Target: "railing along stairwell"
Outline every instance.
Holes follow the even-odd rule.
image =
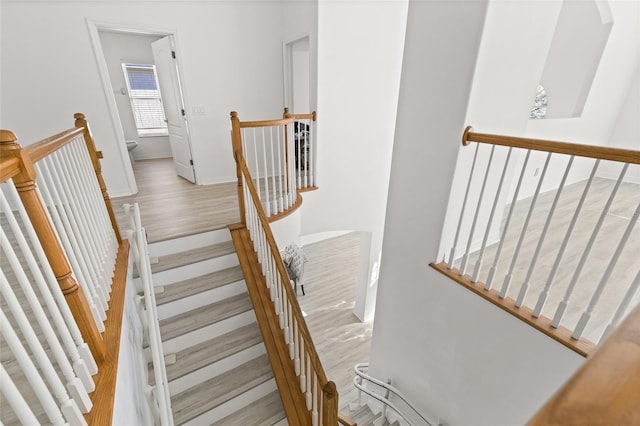
[[[640,300],[640,258],[638,252],[639,233],[636,227],[640,213],[640,192],[637,185],[624,181],[629,170],[640,165],[640,151],[477,133],[468,126],[462,138],[464,146],[477,142],[453,242],[449,247],[449,260],[430,264],[434,269],[583,356],[589,356],[583,367],[534,419],[531,424],[637,424],[640,420],[640,307],[633,308]],[[531,162],[535,155],[545,160],[532,197],[520,194],[527,171],[535,176]],[[564,197],[570,190],[567,182],[576,163],[590,170],[588,178],[576,184],[579,189]],[[507,182],[508,170],[514,170],[515,188],[510,195]],[[618,179],[598,179],[599,171],[604,166],[608,175],[616,173]],[[504,205],[504,219],[495,220]],[[559,182],[553,180],[553,174],[559,175]],[[552,188],[545,195],[543,188]],[[590,339],[583,337],[586,329]],[[631,189],[620,196],[624,188]]]
[[[279,120],[241,123],[234,111],[231,115],[232,127],[232,139],[237,170],[241,223],[229,226],[266,348],[289,424],[304,425],[319,425],[354,424],[351,420],[338,413],[338,394],[334,382],[328,380],[306,324],[289,279],[269,223],[275,216],[282,217],[288,214],[298,206],[301,201],[293,179],[296,174],[294,163],[292,126],[296,118],[292,117]],[[267,138],[271,153],[279,153],[282,163],[279,167],[275,155],[267,154],[264,158],[271,159],[271,170],[263,163],[263,181],[252,176],[243,152],[247,146],[245,128],[251,129],[251,139],[256,134],[281,135]],[[280,143],[280,148],[271,144],[276,140]],[[253,145],[256,151],[262,149]],[[254,159],[262,158],[257,154]]]
[[[84,114],[75,114],[75,127],[27,147],[20,147],[13,132],[2,130],[0,136],[2,274],[0,281],[2,293],[1,316],[3,344],[0,386],[3,400],[1,416],[3,424],[111,424],[112,418],[126,279],[129,243],[122,240],[101,174],[100,153],[96,151]]]

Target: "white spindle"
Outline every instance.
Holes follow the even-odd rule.
[[[79,233],[75,236],[84,239],[86,250],[85,254],[87,261],[91,263],[96,274],[94,285],[97,293],[103,301],[107,301],[106,297],[107,293],[104,287],[103,275],[104,271],[100,261],[100,256],[94,240],[86,215],[79,204],[77,191],[72,190],[73,185],[65,168],[57,159],[55,153],[41,161],[48,161],[52,172],[55,170],[61,184],[60,192],[65,195],[68,206],[70,210],[70,215],[74,217],[79,229]]]
[[[282,203],[281,194],[278,190],[276,179],[276,167],[274,151],[275,151],[274,146],[273,134],[274,128],[272,125],[269,129],[269,146],[271,165],[271,170],[272,192],[274,194],[273,201],[273,210],[274,214],[283,211],[278,208]],[[265,142],[265,150],[266,148],[266,140]],[[277,132],[277,127],[275,129]]]
[[[39,369],[35,366],[14,330],[10,327],[4,311],[0,310],[0,324],[4,324],[0,331],[30,385],[41,404],[50,422],[55,425],[61,425],[65,424],[64,417],[70,424],[86,424],[82,415],[73,401],[69,399],[63,403],[59,408],[53,397],[39,373]],[[0,274],[0,281],[6,281],[4,274]],[[63,386],[62,391],[66,393]]]
[[[484,190],[485,190],[491,167],[495,150],[495,145],[492,145],[488,162],[486,168],[485,175],[481,187],[480,193],[478,197],[478,200],[473,219],[465,252],[462,259],[460,269],[460,274],[464,275],[466,271],[467,262],[470,254],[471,245],[474,237],[475,229],[480,212],[481,207],[483,199]]]
[[[452,269],[455,259],[455,254],[456,248],[460,234],[461,229],[467,202],[472,180],[477,158],[479,148],[479,144],[476,144],[474,155],[467,185],[464,196],[460,214],[453,243],[451,250],[449,261],[447,265],[448,269]]]
[[[626,228],[622,237],[602,277],[591,298],[587,307],[583,313],[571,337],[578,340],[581,336],[601,295],[605,288],[609,278],[623,250],[640,215],[640,203],[639,203],[629,223]]]
[[[38,173],[42,178],[37,187],[42,187],[42,195],[52,203],[49,211],[54,223],[57,227],[60,221],[54,220],[59,215],[64,226],[57,229],[58,236],[64,245],[74,271],[80,279],[79,284],[87,294],[91,296],[88,300],[92,314],[100,332],[104,331],[103,322],[106,318],[107,303],[103,293],[96,288],[99,281],[98,274],[90,257],[91,251],[87,244],[84,234],[80,227],[79,221],[71,207],[68,197],[57,170],[50,166],[50,161],[46,158],[36,164]]]
[[[282,146],[281,129],[283,132],[284,127],[276,127],[277,143],[276,141],[277,151],[277,163],[279,191],[279,210],[284,211],[289,206],[285,207],[286,199],[286,195],[283,184],[283,176],[284,172],[283,168],[282,155],[283,148]]]
[[[549,211],[535,250],[527,272],[526,278],[521,286],[515,305],[520,308],[523,304],[529,287],[529,283],[537,262],[538,257],[546,236],[550,224],[559,200],[561,194],[563,190],[572,164],[575,157],[571,156],[565,170],[559,187],[556,192],[552,205]]]
[[[70,364],[57,338],[53,329],[47,322],[46,314],[37,303],[37,298],[29,286],[27,277],[20,265],[18,259],[12,251],[7,252],[4,231],[0,236],[2,240],[2,247],[21,286],[39,326],[67,382],[67,387],[72,396],[75,408],[77,403],[83,412],[87,412],[92,408],[92,403],[80,379],[76,377]],[[64,405],[70,399],[46,352],[33,329],[31,324],[5,276],[4,272],[0,271],[0,291],[20,330],[49,385],[59,402]],[[27,280],[26,285],[29,290],[25,289],[25,280]]]
[[[266,147],[264,143],[265,139],[265,130],[262,126],[262,135],[261,140],[263,144],[263,154],[262,158],[265,175],[264,173],[264,181],[265,179],[264,186],[266,191],[265,196],[265,202],[262,203],[264,208],[266,206],[266,216],[269,217],[271,216],[271,195],[269,190],[268,179],[268,173],[266,153],[264,151]]]
[[[512,151],[512,147],[510,147],[508,151],[499,182],[497,188],[489,218],[488,219],[478,258],[475,265],[471,280],[472,282],[477,283],[485,251],[493,221],[494,214],[498,203],[502,188]]]
[[[319,399],[321,393],[319,389],[318,382],[318,378],[314,371],[314,383],[313,388],[314,392],[313,405],[312,418],[312,422],[313,426],[318,426],[318,397]]]
[[[288,126],[288,133],[289,149],[290,157],[288,161],[290,170],[289,177],[289,205],[293,205],[295,201],[297,190],[297,185],[296,183],[297,179],[295,163],[295,135],[293,126]]]
[[[289,337],[289,355],[291,360],[293,360],[295,355],[295,337],[294,339],[295,324],[293,314],[293,307],[290,301],[288,305],[289,311],[288,309]]]
[[[251,131],[253,138],[254,159],[255,161],[255,187],[257,191],[258,199],[262,201],[262,193],[260,181],[260,161],[257,148],[258,144],[256,137],[256,129],[252,127]]]
[[[485,284],[485,290],[491,289],[492,282],[496,271],[498,262],[501,254],[505,239],[505,235],[507,234],[511,220],[519,194],[521,186],[525,173],[529,158],[530,158],[531,150],[527,150],[518,181],[514,193],[502,232],[496,253]],[[504,298],[504,295],[500,296]]]
[[[307,382],[306,369],[306,356],[304,339],[300,339],[300,357],[299,355],[300,361],[300,389],[302,393],[305,393],[307,388],[306,386]]]
[[[530,220],[543,182],[545,177],[551,156],[551,153],[548,153],[534,194],[518,240],[511,261],[508,271],[504,278],[500,293],[500,297],[503,298],[506,296],[517,260],[528,226]]]
[[[310,135],[309,158],[309,186],[315,186],[315,180],[314,153],[316,145],[315,128],[315,123],[312,119],[310,122],[310,131],[311,129]]]
[[[72,380],[71,377],[76,375],[81,379],[83,386],[89,393],[96,389],[87,364],[81,357],[71,332],[66,323],[61,310],[66,310],[71,315],[68,306],[63,297],[53,273],[46,262],[42,263],[44,269],[48,269],[49,286],[34,256],[3,193],[0,191],[0,211],[4,212],[6,218],[18,245],[31,272],[34,282],[39,289],[42,300],[47,308],[52,322],[55,326],[62,342],[73,363],[73,367],[69,366],[69,370],[65,370],[65,375],[68,380]],[[48,334],[49,340],[54,338],[55,342],[48,342],[54,350],[58,350],[56,337],[51,328]],[[57,356],[63,358],[57,361],[65,367],[68,362],[60,346]],[[41,303],[29,287],[27,291],[32,303],[37,304]],[[30,240],[35,251],[42,249],[37,238]],[[46,316],[43,311],[38,320],[46,322],[45,328],[50,328]],[[33,237],[35,233],[27,220],[25,228],[31,227]],[[52,294],[51,290],[59,296],[57,302]],[[71,319],[72,323],[79,334],[76,323]],[[91,361],[94,366],[95,362],[91,356]]]
[[[565,312],[578,280],[588,257],[611,206],[628,168],[628,163],[624,165],[603,209],[586,246],[582,253],[581,257],[573,274],[570,282],[566,289],[562,300],[557,308],[552,321],[552,327],[557,328]]]
[[[640,270],[639,270],[630,286],[627,290],[624,296],[614,314],[610,322],[607,326],[603,334],[603,338],[609,336],[611,333],[618,325],[624,316],[632,300],[640,287]]]
[[[306,386],[306,402],[307,410],[311,411],[312,407],[312,403],[313,393],[312,395],[313,390],[311,385],[312,383],[312,375],[313,373],[311,367],[310,355],[307,352],[306,357],[307,374],[306,377],[307,381]]]
[[[539,317],[543,308],[557,272],[567,246],[573,232],[574,228],[583,206],[599,165],[600,161],[598,158],[595,163],[586,184],[581,197],[575,210],[573,216],[560,247],[544,287],[539,296],[533,312],[534,317]]]
[[[23,397],[21,393],[14,383],[13,381],[2,365],[0,363],[0,392],[3,396],[18,418],[21,424],[26,425],[36,425],[40,423]]]
[[[69,199],[73,201],[76,213],[84,227],[83,237],[87,240],[93,256],[93,261],[98,272],[98,284],[95,288],[100,291],[105,300],[109,300],[109,295],[107,289],[108,283],[105,278],[106,271],[105,270],[104,259],[105,255],[103,247],[98,243],[99,237],[96,231],[96,227],[93,212],[88,209],[89,204],[84,190],[81,186],[75,173],[76,168],[68,157],[68,150],[60,150],[50,156],[53,162],[57,167],[59,172],[63,176],[67,186]]]

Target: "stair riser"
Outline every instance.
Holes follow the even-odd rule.
[[[152,274],[153,278],[154,286],[164,286],[169,285],[210,273],[218,271],[238,265],[237,255],[234,252],[226,255],[187,265]]]
[[[223,228],[214,231],[183,237],[176,239],[158,242],[149,244],[149,255],[152,257],[158,257],[193,249],[231,240],[230,234],[227,228]]]
[[[158,306],[157,310],[158,314],[158,319],[162,320],[197,308],[246,292],[246,286],[243,279],[241,280],[203,292],[168,303]]]
[[[214,377],[224,373],[240,365],[266,353],[263,342],[253,346],[193,372],[174,380],[169,383],[169,388],[171,397]]]
[[[211,424],[222,419],[274,391],[277,389],[275,382],[273,378],[254,387],[246,392],[191,420],[184,425],[200,426],[206,424]]]
[[[229,332],[237,328],[256,322],[254,310],[250,310],[240,314],[188,333],[163,342],[163,350],[165,354],[169,354],[177,352],[186,348],[203,342]]]

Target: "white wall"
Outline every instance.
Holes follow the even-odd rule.
[[[73,125],[73,113],[82,112],[87,115],[98,148],[104,152],[103,173],[111,196],[123,195],[130,192],[124,168],[127,157],[114,132],[87,27],[87,20],[176,33],[177,55],[181,62],[187,110],[190,119],[193,154],[198,179],[201,184],[235,180],[235,168],[231,152],[229,112],[236,109],[244,120],[280,116],[282,112],[282,42],[283,8],[280,2],[143,2],[24,1],[20,2],[3,2],[1,18],[2,57],[0,89],[1,93],[2,127],[14,131],[22,143],[30,143]],[[205,113],[194,116],[191,112],[195,106]]]
[[[443,419],[452,425],[503,425],[524,424],[535,411],[580,364],[580,357],[429,268],[428,262],[435,259],[459,148],[458,142],[463,128],[487,5],[486,1],[410,1],[389,193],[369,372],[381,380],[391,379],[420,411],[435,420]]]
[[[135,124],[130,99],[127,93],[127,87],[121,63],[154,64],[153,53],[150,44],[162,37],[139,34],[129,34],[100,31],[99,35],[113,90],[113,94],[117,107],[121,124],[124,132],[125,140],[134,140],[138,142],[137,148],[132,152],[135,159],[142,159],[171,157],[171,152],[168,136],[139,137]]]
[[[317,185],[319,190],[304,194],[302,232],[304,236],[318,232],[349,229],[371,233],[371,249],[366,251],[368,260],[360,267],[355,313],[361,319],[370,319],[373,312],[377,272],[377,261],[382,243],[382,234],[393,139],[394,119],[396,110],[406,13],[406,1],[374,2],[339,2],[326,0],[318,3],[318,64]]]

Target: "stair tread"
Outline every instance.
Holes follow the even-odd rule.
[[[258,385],[267,381],[273,377],[268,357],[264,354],[222,374],[201,383],[172,397],[171,401],[175,424],[182,424],[224,403]]]
[[[162,340],[165,341],[231,317],[252,309],[251,302],[248,293],[243,293],[208,305],[159,321]]]
[[[151,267],[152,273],[156,273],[183,266],[205,260],[222,256],[233,253],[235,250],[231,240],[207,246],[162,256],[158,258],[158,263],[152,264]]]
[[[252,426],[270,426],[285,418],[285,415],[278,390],[271,393],[255,401],[246,407],[228,416],[213,424],[215,426],[235,425]]]
[[[176,353],[176,363],[171,365],[166,365],[167,377],[169,382],[208,365],[262,342],[262,338],[257,323],[252,323],[196,345],[185,349]],[[149,378],[152,385],[155,383],[153,375],[150,373]]]
[[[156,293],[156,302],[158,306],[212,289],[234,282],[238,281],[243,279],[242,270],[238,265],[233,267],[228,268],[165,286],[163,293]]]

